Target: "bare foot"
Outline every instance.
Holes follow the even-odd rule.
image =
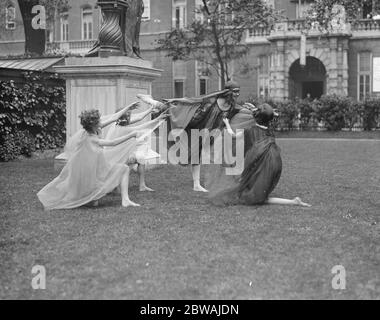
[[[196,186],[194,186],[193,190],[197,192],[205,192],[205,193],[209,192],[208,190],[204,188],[200,185]]]
[[[307,203],[302,202],[302,200],[298,197],[297,196],[294,200],[296,205],[302,206],[305,207],[311,207],[311,205]]]
[[[140,192],[146,192],[144,191],[150,192],[154,192],[154,190],[146,186],[140,186],[139,189]]]
[[[122,206],[125,207],[131,207],[129,206],[136,207],[140,207],[140,204],[134,203],[133,201],[129,200],[123,200],[122,202]]]

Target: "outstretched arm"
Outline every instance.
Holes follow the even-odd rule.
[[[225,123],[227,131],[229,134],[235,137],[238,137],[242,135],[243,133],[244,132],[240,132],[236,134],[237,133],[234,133],[231,127],[228,119],[226,118],[224,119],[223,120],[224,124]]]
[[[135,132],[132,133],[118,138],[112,140],[104,139],[100,139],[98,140],[98,144],[101,146],[116,146],[128,140],[137,136],[137,133]]]
[[[115,122],[125,113],[129,110],[132,109],[132,110],[136,108],[139,104],[139,102],[135,102],[133,103],[119,111],[111,115],[109,115],[101,117],[101,120],[100,127],[103,128],[114,122]]]
[[[143,120],[146,117],[150,114],[151,114],[154,108],[152,107],[149,108],[149,109],[143,112],[133,115],[131,115],[131,119],[129,123],[129,124],[133,124]]]

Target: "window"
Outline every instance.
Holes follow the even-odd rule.
[[[16,27],[16,11],[14,6],[13,5],[9,5],[6,9],[6,29],[9,30],[14,30]]]
[[[199,81],[199,95],[206,95],[208,91],[208,79],[206,78],[200,78]]]
[[[184,96],[184,80],[174,80],[174,98],[183,98]]]
[[[85,40],[92,40],[93,36],[93,13],[91,8],[84,8],[82,12],[82,39]]]
[[[371,94],[371,55],[372,57],[371,52],[362,52],[358,54],[358,100],[363,100]]]
[[[258,59],[258,69],[257,67],[258,73],[258,96],[261,98],[265,98],[269,96],[270,86],[270,55],[265,55],[267,56],[259,56]]]
[[[207,63],[206,63],[202,61],[196,61],[196,65],[195,63],[196,68],[195,73],[196,71],[196,95],[204,95],[208,93],[209,87],[208,89],[209,83],[209,78],[210,72]]]
[[[177,98],[181,98],[185,96],[185,82],[187,74],[187,65],[185,61],[178,60],[173,62],[173,69],[174,89],[174,97]]]
[[[150,20],[150,0],[143,0],[144,6],[144,11],[142,17],[142,21],[146,21]]]
[[[186,0],[174,0],[173,11],[173,27],[177,29],[180,29],[185,28],[187,24],[186,23]]]
[[[68,24],[68,15],[66,14],[61,17],[61,41],[63,42],[67,42],[68,40],[69,25]]]

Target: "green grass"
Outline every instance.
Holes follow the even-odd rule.
[[[235,207],[223,208],[211,206],[205,195],[192,192],[190,168],[167,166],[150,171],[147,178],[150,186],[157,190],[154,194],[137,193],[135,174],[131,183],[131,199],[142,204],[142,208],[122,209],[118,195],[110,195],[103,199],[99,208],[83,208],[75,210],[44,212],[35,194],[55,176],[52,160],[26,160],[0,164],[0,299],[82,299],[86,298],[155,299],[380,299],[380,249],[379,245],[380,179],[380,141],[330,141],[280,140],[284,165],[282,178],[273,195],[285,197],[299,196],[314,206],[310,209],[284,206]],[[47,290],[34,291],[31,287],[31,269],[38,263],[47,268]],[[341,264],[347,269],[347,290],[336,291],[331,288],[332,266]]]

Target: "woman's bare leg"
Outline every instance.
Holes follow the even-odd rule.
[[[289,199],[277,198],[268,198],[268,200],[264,203],[268,204],[287,205],[294,205],[307,207],[311,207],[311,205],[303,202],[302,201],[299,197],[297,197],[291,200]]]
[[[209,192],[205,188],[201,186],[200,181],[200,165],[192,165],[192,169],[193,185],[193,190],[199,192]]]
[[[140,206],[140,205],[133,202],[129,199],[129,195],[128,191],[129,185],[129,176],[130,170],[128,166],[126,164],[125,166],[126,170],[125,171],[122,178],[121,185],[122,206],[124,207],[135,206]]]
[[[142,191],[146,191],[153,192],[154,190],[146,186],[145,177],[145,165],[141,164],[138,164],[138,168],[139,182],[139,191],[144,192]]]

